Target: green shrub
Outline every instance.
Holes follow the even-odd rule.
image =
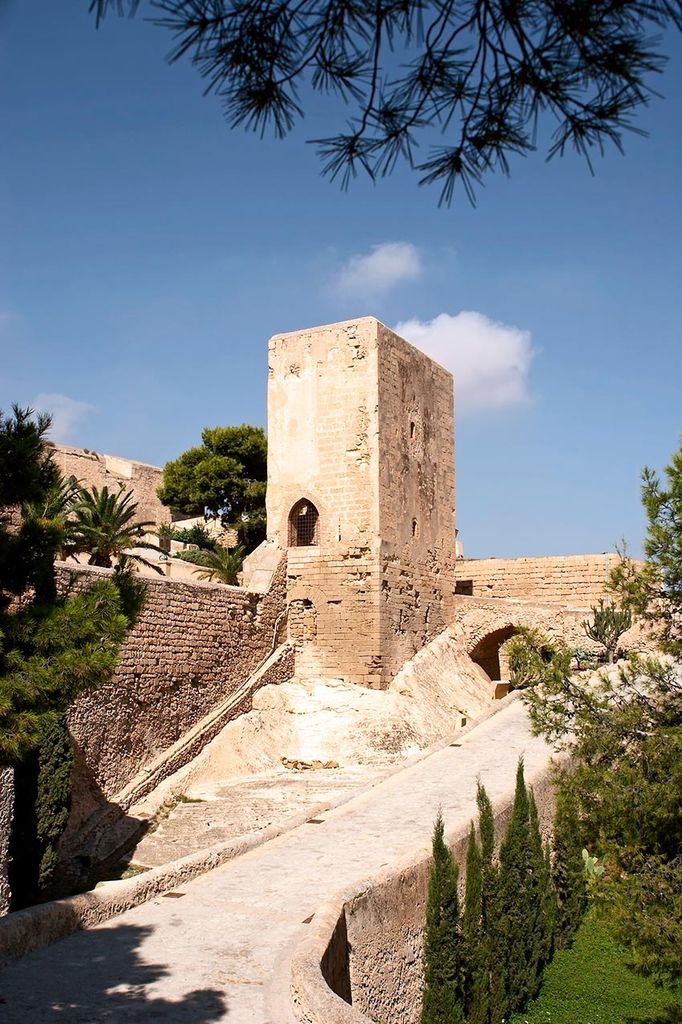
[[[594,641],[604,647],[607,658],[610,663],[614,661],[618,644],[620,637],[632,626],[632,614],[628,608],[621,609],[611,602],[606,603],[600,598],[598,605],[592,607],[592,619],[583,621],[582,627],[586,635]]]

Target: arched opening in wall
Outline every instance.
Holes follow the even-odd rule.
[[[492,681],[500,681],[502,677],[502,667],[500,653],[500,649],[505,642],[518,632],[517,628],[512,625],[507,625],[488,634],[482,638],[478,642],[469,653],[469,657],[479,665]]]
[[[300,499],[293,507],[289,515],[288,536],[288,547],[297,547],[314,546],[319,544],[319,512],[313,503],[307,499]]]

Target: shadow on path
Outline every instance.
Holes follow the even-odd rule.
[[[101,1021],[118,1023],[163,1021],[167,1024],[209,1024],[224,1018],[227,1008],[224,994],[215,988],[185,992],[173,1000],[155,993],[155,984],[170,976],[170,971],[165,965],[145,962],[136,950],[153,929],[149,927],[122,925],[81,932],[51,946],[51,969],[37,969],[31,955],[9,966],[0,976],[0,1020],[5,1024],[57,1024],[94,1024]],[[182,992],[182,977],[176,980]]]

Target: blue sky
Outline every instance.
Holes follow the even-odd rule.
[[[414,176],[401,170],[377,186],[358,180],[346,194],[320,176],[317,156],[304,139],[332,133],[344,112],[317,100],[299,131],[282,142],[227,130],[217,99],[202,96],[202,84],[189,65],[166,65],[169,37],[143,21],[111,18],[96,32],[85,0],[9,0],[0,11],[0,113],[4,151],[0,197],[0,407],[15,401],[53,407],[62,441],[160,464],[197,442],[203,425],[265,421],[266,341],[272,333],[372,313],[453,368],[456,376],[458,524],[467,556],[600,552],[625,535],[636,552],[643,533],[638,474],[645,463],[661,467],[677,445],[682,424],[681,254],[682,220],[682,43],[673,36],[664,46],[672,61],[655,86],[665,95],[639,116],[650,138],[626,137],[626,154],[596,158],[595,176],[573,155],[546,164],[541,154],[512,162],[512,178],[490,177],[473,210],[461,194],[451,210],[438,209],[436,191],[418,188]]]

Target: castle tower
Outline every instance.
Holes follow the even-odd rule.
[[[449,373],[371,317],[274,336],[269,343],[267,544],[287,551],[287,596],[290,637],[296,647],[296,676],[303,679],[336,678],[370,687],[385,688],[404,662],[451,621],[455,553],[453,383]]]

